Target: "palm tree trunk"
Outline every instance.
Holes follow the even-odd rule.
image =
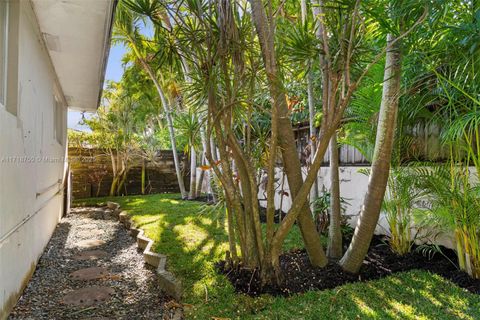
[[[179,186],[179,188],[182,198],[186,198],[187,194],[184,183],[180,162],[178,155],[176,143],[175,132],[173,124],[173,120],[171,115],[171,111],[168,103],[161,87],[151,68],[146,62],[142,60],[143,67],[149,75],[155,86],[159,95],[165,114],[167,121],[172,149],[176,174]]]
[[[200,128],[200,135],[202,146],[202,165],[206,165],[210,166],[211,165],[208,160],[206,156],[207,148],[207,143],[208,143],[205,131],[205,125],[201,123]],[[204,170],[202,170],[201,175],[199,180],[199,184],[197,184],[197,196],[200,196],[201,190],[201,188],[205,174]],[[206,192],[207,194],[209,191],[209,189],[212,184],[212,172],[208,172],[207,175],[207,184],[208,186]],[[199,121],[203,121],[200,119],[199,117]]]
[[[209,185],[212,195],[212,200],[215,204],[217,201],[217,197],[215,193],[216,192],[215,181],[213,178],[214,176],[214,172],[210,171],[209,174]],[[210,137],[209,141],[206,141],[206,145],[208,143],[211,150],[212,158],[214,161],[218,161],[217,149],[215,141],[213,137]],[[212,166],[212,163],[210,163],[210,166]],[[208,147],[207,145],[204,146]],[[208,161],[208,156],[207,159]]]
[[[339,175],[339,155],[336,134],[333,134],[330,141],[330,178],[331,182],[330,193],[330,213],[329,236],[327,250],[327,256],[332,259],[338,260],[342,254],[342,243],[341,220],[340,186]]]
[[[197,198],[201,195],[203,182],[205,177],[205,170],[200,170],[200,174],[198,178],[198,180],[196,184],[196,196]],[[206,158],[203,152],[202,151],[201,161],[202,162],[200,162],[202,166],[206,165]]]
[[[396,41],[387,51],[386,56],[382,101],[379,114],[375,146],[371,169],[371,174],[361,213],[358,221],[352,241],[347,251],[339,263],[345,271],[353,273],[358,272],[368,251],[373,234],[379,218],[381,207],[387,184],[389,173],[391,156],[393,145],[400,90],[401,72],[401,62],[400,41]],[[390,33],[387,37],[387,44],[393,43],[394,38]]]
[[[196,198],[196,153],[194,148],[192,144],[190,151],[190,189],[188,197],[191,200]]]
[[[193,170],[193,164],[191,164],[191,174],[189,195],[188,198],[190,199],[194,199],[200,196],[201,190],[201,182],[203,181],[204,173],[202,170],[200,177],[199,185],[196,184],[196,163],[195,165],[195,170]],[[185,81],[189,84],[192,82],[190,69],[189,64],[184,54],[181,49],[179,51],[182,68]],[[172,25],[170,19],[169,13],[163,10],[160,14],[160,19],[164,22],[167,29],[170,33],[175,36],[175,34],[172,30]],[[203,149],[202,152],[203,158],[206,151],[204,140],[205,138],[204,125],[199,117],[198,121],[200,124],[200,132],[202,141],[202,145]],[[179,42],[177,38],[178,37],[174,37],[174,41],[176,45],[180,48]],[[194,152],[192,147],[191,152]],[[194,161],[196,162],[196,157]]]

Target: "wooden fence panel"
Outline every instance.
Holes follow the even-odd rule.
[[[74,148],[69,148],[68,152],[69,156],[69,161],[72,178],[72,199],[78,199],[99,196],[108,196],[113,178],[112,171],[111,157],[101,150],[96,149]],[[154,163],[146,160],[146,193],[156,193],[179,192],[178,184],[173,159],[173,155],[171,150],[163,150],[158,152]],[[141,194],[141,175],[143,158],[136,156],[132,156],[131,164],[122,194],[127,195]],[[182,164],[182,170],[186,187],[189,188],[189,167],[186,162],[187,160],[182,153],[179,153]]]

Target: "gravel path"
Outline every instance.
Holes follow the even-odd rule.
[[[34,275],[8,319],[155,319],[171,319],[173,311],[169,306],[175,306],[175,302],[163,294],[159,288],[154,268],[145,265],[141,253],[137,251],[136,242],[122,225],[118,223],[109,210],[104,208],[73,208],[71,213],[59,223],[37,266]],[[83,305],[79,306],[68,304],[64,301],[68,294],[75,290],[95,286],[111,288],[114,292],[104,301],[99,300],[92,305]],[[100,267],[107,269],[108,273],[95,280],[76,280],[70,274],[81,268]],[[91,260],[78,260],[78,254],[89,250],[102,250],[104,256]],[[97,240],[94,247],[84,247],[90,244],[84,240]]]

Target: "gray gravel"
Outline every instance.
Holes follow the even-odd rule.
[[[107,208],[73,208],[71,213],[59,223],[36,268],[34,275],[10,316],[9,319],[136,319],[170,319],[175,311],[168,308],[169,305],[176,305],[172,299],[164,295],[159,288],[154,269],[146,265],[141,254],[137,249],[135,241]],[[80,307],[63,304],[62,299],[70,291],[90,286],[104,286],[113,288],[115,292],[107,302],[87,307]],[[85,281],[74,280],[69,277],[70,273],[87,267],[103,267],[109,270],[110,275],[102,279]],[[78,253],[86,250],[103,250],[107,252],[107,256],[96,260],[77,260],[72,258]],[[106,244],[93,248],[87,249],[78,247],[76,244],[85,239],[95,239],[104,240]],[[104,230],[89,236],[85,230]]]

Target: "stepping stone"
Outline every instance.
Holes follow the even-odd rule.
[[[74,256],[73,259],[78,260],[94,260],[105,257],[107,256],[107,252],[102,250],[90,250],[86,251],[83,251]]]
[[[106,243],[104,240],[94,239],[91,239],[87,240],[83,240],[78,242],[77,245],[78,246],[82,248],[91,248],[95,247],[100,246]]]
[[[76,290],[70,292],[63,297],[62,301],[64,304],[78,306],[89,306],[105,302],[110,299],[110,295],[114,293],[114,289],[107,287],[91,286],[93,287],[89,287]]]
[[[105,231],[100,229],[93,229],[89,230],[82,230],[77,233],[78,235],[79,236],[85,238],[90,238],[96,236],[102,235],[105,234]]]
[[[92,267],[88,268],[80,269],[70,274],[70,277],[76,280],[90,280],[99,279],[109,274],[107,269],[100,267]]]
[[[85,229],[94,229],[98,228],[96,224],[92,223],[87,224],[79,225],[78,228]]]

